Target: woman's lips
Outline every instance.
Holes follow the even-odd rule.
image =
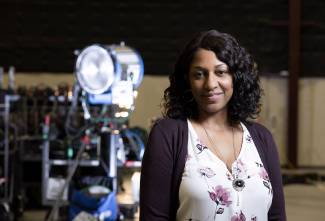
[[[223,93],[213,93],[209,94],[203,94],[202,96],[209,100],[210,101],[214,101],[218,99]]]

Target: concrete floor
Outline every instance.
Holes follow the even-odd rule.
[[[314,221],[325,221],[325,192],[312,185],[292,184],[284,187],[284,192],[285,196],[286,206],[287,219],[290,221],[292,220],[299,221],[313,220]],[[323,181],[323,185],[325,184]]]
[[[34,210],[36,211],[25,211],[22,217],[20,217],[19,221],[44,221],[45,219],[45,217],[47,213],[47,211],[39,210],[41,211],[37,210]]]

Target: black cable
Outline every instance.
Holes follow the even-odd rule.
[[[74,135],[71,134],[69,128],[70,130],[70,127],[71,117],[76,106],[78,101],[79,92],[80,90],[80,86],[77,80],[74,86],[73,96],[71,106],[70,106],[68,114],[66,120],[65,127],[65,131],[68,137],[71,137],[69,138],[74,139],[79,136],[80,132],[80,130]]]

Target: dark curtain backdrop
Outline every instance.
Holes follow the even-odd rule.
[[[233,35],[249,49],[258,64],[261,73],[277,73],[282,70],[287,70],[288,57],[287,53],[288,43],[288,0],[239,0],[235,1],[227,0],[209,0],[203,1],[181,0],[158,0],[154,1],[142,0],[121,0],[117,1],[81,0],[0,0],[0,65],[6,69],[13,64],[18,72],[73,72],[75,59],[73,51],[94,43],[110,44],[122,41],[138,50],[144,61],[146,75],[167,75],[171,72],[172,66],[182,47],[197,31],[215,29]],[[325,27],[324,23],[325,7],[325,0],[304,0],[302,7],[303,26],[302,31],[302,76],[319,75],[325,76]]]

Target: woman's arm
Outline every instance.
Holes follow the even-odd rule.
[[[140,221],[165,221],[170,220],[171,190],[171,187],[173,171],[173,157],[171,143],[168,139],[165,132],[158,121],[151,130],[147,143],[146,148],[142,162],[140,188]]]
[[[279,158],[278,152],[273,138],[270,132],[267,129],[267,136],[265,136],[265,138],[264,142],[267,147],[267,158],[269,170],[269,175],[273,191],[273,197],[272,204],[269,211],[268,216],[268,220],[271,221],[275,220],[278,221],[286,221],[285,203],[283,189],[282,177]]]

